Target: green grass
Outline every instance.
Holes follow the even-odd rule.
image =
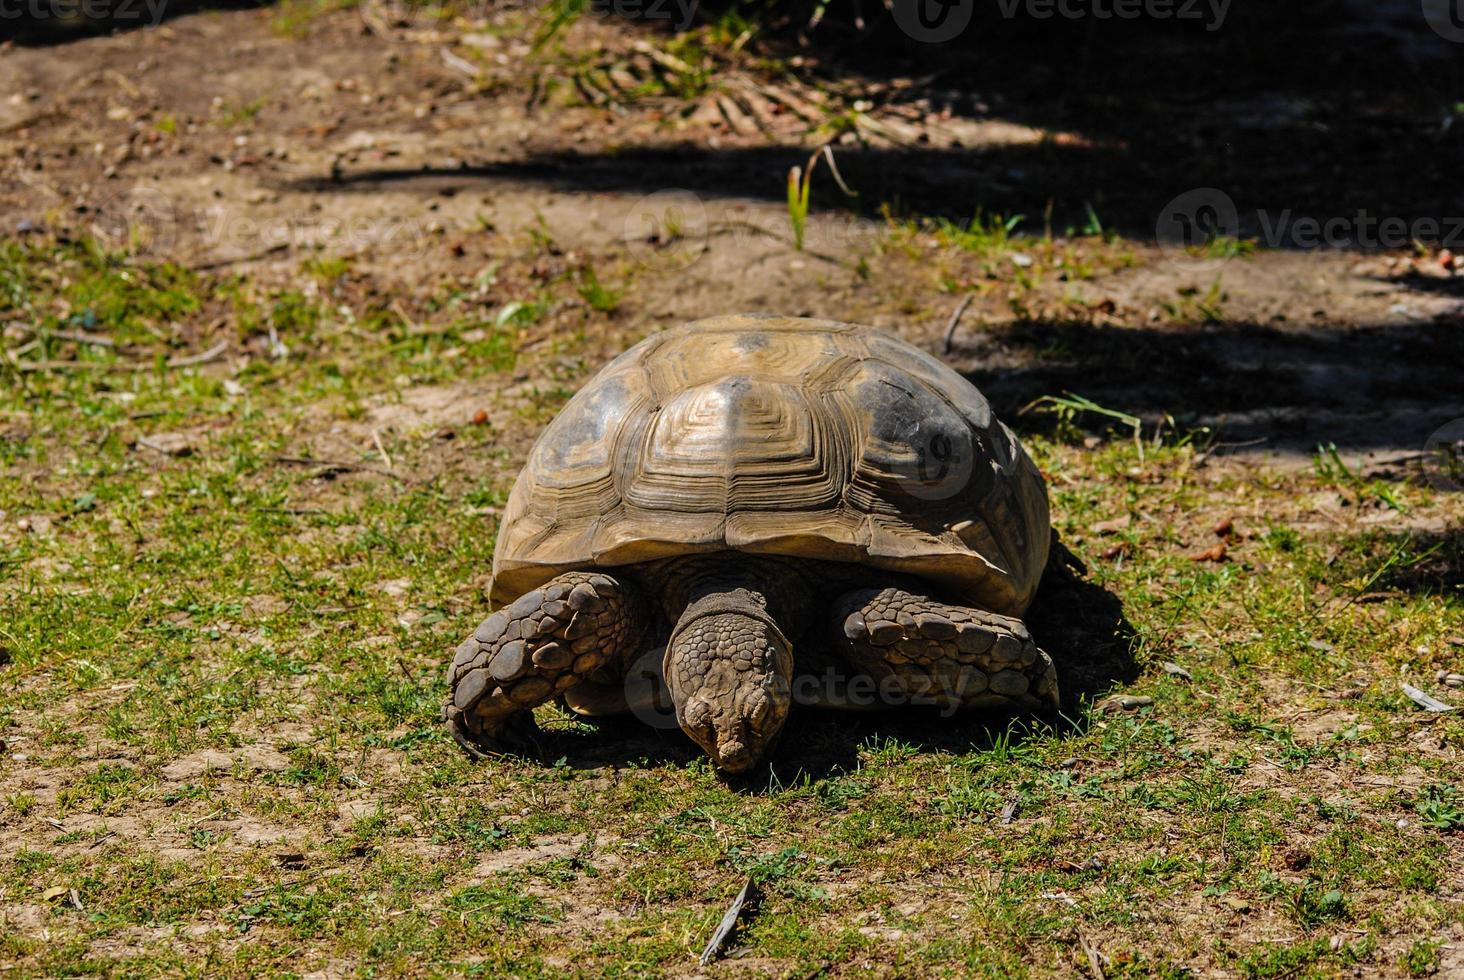
[[[541,709],[566,758],[470,763],[436,723],[451,648],[481,616],[494,523],[528,439],[598,362],[575,339],[629,297],[597,302],[590,268],[542,282],[503,266],[497,295],[529,297],[485,314],[463,286],[387,298],[363,289],[348,261],[319,257],[288,281],[208,278],[78,244],[29,239],[0,250],[0,315],[36,325],[23,361],[58,364],[4,373],[0,489],[0,687],[0,840],[0,960],[26,973],[298,973],[340,962],[363,972],[659,975],[686,972],[744,878],[759,881],[764,899],[737,941],[792,975],[858,973],[875,963],[898,975],[1072,976],[1089,970],[1080,935],[1116,977],[1175,977],[1212,971],[1250,977],[1428,974],[1462,916],[1456,899],[1460,720],[1423,717],[1397,688],[1459,661],[1458,549],[1422,534],[1357,524],[1320,530],[1299,518],[1309,495],[1343,492],[1358,512],[1445,516],[1451,501],[1422,487],[1364,481],[1323,453],[1315,470],[1196,469],[1197,446],[1173,435],[1137,446],[1125,431],[1085,447],[1081,416],[1054,437],[1027,440],[1052,482],[1055,525],[1128,617],[1138,678],[1120,689],[1154,701],[1131,713],[1073,704],[1071,724],[973,728],[961,738],[912,720],[798,719],[773,768],[746,782],[722,781],[686,743],[618,729],[601,733]],[[1190,560],[1242,494],[1249,502],[1227,564]],[[459,399],[509,421],[484,426],[414,407]],[[168,359],[229,342],[229,361],[175,369]],[[191,454],[164,456],[139,440],[186,431]],[[113,338],[110,349],[54,336],[75,329]],[[1134,523],[1110,535],[1092,526],[1128,513]],[[345,468],[281,462],[281,456],[329,459]]]

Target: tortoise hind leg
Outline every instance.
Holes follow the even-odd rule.
[[[867,588],[846,593],[833,604],[833,632],[837,647],[851,663],[881,683],[881,692],[890,690],[910,703],[931,704],[944,708],[1017,707],[1026,710],[1057,707],[1058,699],[1055,668],[1049,656],[1034,644],[1022,621],[971,607],[954,605],[898,588]]]
[[[450,690],[443,712],[455,738],[471,754],[478,755],[525,739],[535,730],[531,709],[603,668],[620,669],[634,654],[649,622],[646,604],[635,588],[606,574],[594,572],[564,573],[489,616],[457,650],[449,675]]]

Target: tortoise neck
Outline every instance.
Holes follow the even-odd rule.
[[[683,730],[707,751],[726,772],[744,772],[761,760],[779,733],[790,708],[793,655],[790,641],[807,623],[807,609],[794,611],[798,582],[796,573],[779,564],[743,560],[747,557],[725,553],[670,569],[664,580],[668,613],[674,620],[662,667]]]
[[[668,560],[657,569],[667,619],[674,624],[695,605],[699,613],[705,604],[708,612],[737,611],[769,618],[795,637],[812,610],[817,590],[809,562],[731,552],[684,556]]]

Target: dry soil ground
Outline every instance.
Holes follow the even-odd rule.
[[[536,47],[544,10],[290,7],[190,12],[112,37],[40,31],[0,50],[0,311],[6,325],[0,526],[0,969],[26,974],[191,972],[779,975],[1395,976],[1464,973],[1460,721],[1419,709],[1401,683],[1464,704],[1448,673],[1464,671],[1459,478],[1428,440],[1464,414],[1464,290],[1437,242],[1306,250],[1264,236],[1281,211],[1343,218],[1464,214],[1457,192],[1459,74],[1436,38],[1394,11],[1402,43],[1333,13],[1308,63],[1263,76],[1298,25],[1239,19],[1219,84],[1195,80],[1212,41],[1189,34],[1130,49],[1069,37],[1049,59],[991,51],[991,70],[823,53],[729,11],[682,35],[586,15]],[[470,764],[435,724],[451,647],[480,618],[497,511],[534,433],[592,371],[629,342],[678,321],[738,309],[873,322],[935,353],[975,380],[1026,440],[1049,478],[1058,532],[1087,568],[1046,582],[1032,624],[1064,674],[1066,716],[1055,724],[799,716],[769,769],[724,782],[675,734],[574,722],[546,708],[543,758]],[[1165,201],[1195,187],[1223,188],[1242,216],[1231,234],[1189,250],[1153,241]],[[695,955],[748,875],[765,894],[724,960],[702,970]],[[786,172],[829,142],[851,198],[820,161],[801,249],[784,200]]]

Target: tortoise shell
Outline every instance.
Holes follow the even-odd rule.
[[[873,328],[830,321],[758,315],[733,315],[702,320],[651,336],[613,360],[573,397],[537,440],[507,502],[494,555],[492,599],[504,603],[567,570],[628,565],[688,553],[730,550],[856,563],[922,578],[948,588],[955,596],[998,613],[1021,616],[1036,590],[1051,539],[1044,481],[1024,450],[973,385],[934,357]]]

